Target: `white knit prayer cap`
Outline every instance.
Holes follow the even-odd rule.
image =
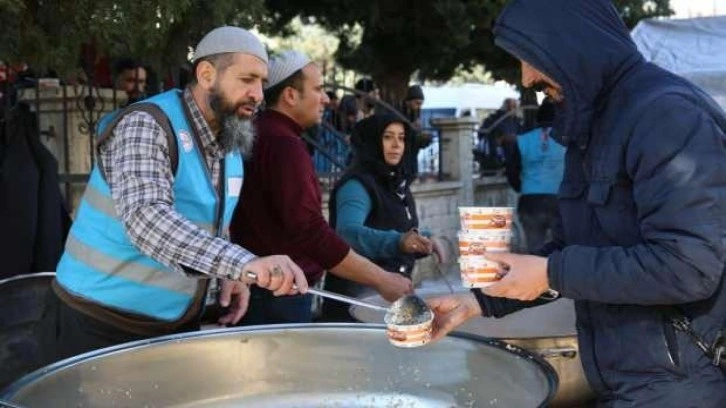
[[[292,50],[283,52],[276,56],[273,56],[268,65],[268,80],[265,89],[271,88],[283,81],[299,70],[311,63],[310,58],[302,52]]]
[[[253,55],[268,64],[268,55],[264,45],[254,34],[242,28],[233,26],[223,26],[213,30],[204,36],[195,49],[193,59],[195,61],[211,55],[226,53],[243,53]]]

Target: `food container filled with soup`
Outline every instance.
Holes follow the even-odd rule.
[[[416,296],[407,296],[398,300],[391,305],[390,310],[384,317],[384,321],[387,326],[387,335],[390,343],[397,347],[410,348],[422,346],[430,342],[432,334],[432,325],[434,316],[431,310],[422,299]]]

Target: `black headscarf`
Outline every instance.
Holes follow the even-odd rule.
[[[369,117],[358,122],[353,129],[351,137],[351,143],[354,155],[350,173],[364,172],[372,175],[383,184],[395,189],[407,186],[414,176],[405,164],[412,160],[409,156],[413,154],[414,134],[412,129],[400,119],[390,114],[380,113]],[[383,154],[383,131],[392,123],[399,123],[403,125],[405,134],[405,148],[400,162],[394,166],[386,164]]]

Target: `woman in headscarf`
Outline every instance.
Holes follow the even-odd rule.
[[[416,259],[436,252],[441,261],[441,252],[435,241],[419,233],[416,207],[410,188],[413,175],[407,163],[412,163],[414,133],[411,128],[400,119],[390,114],[377,114],[357,122],[350,137],[354,155],[352,164],[333,189],[329,204],[330,212],[329,221],[339,235],[355,250],[373,261],[387,271],[396,272],[410,278]],[[335,276],[327,275],[325,289],[353,296],[359,295],[363,287]],[[322,319],[328,321],[352,321],[346,306],[335,302],[324,302]]]

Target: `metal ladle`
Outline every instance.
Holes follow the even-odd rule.
[[[417,324],[425,321],[429,319],[433,313],[423,299],[414,294],[404,296],[395,301],[390,307],[385,307],[333,292],[325,290],[309,287],[307,293],[317,295],[326,298],[379,311],[385,312],[384,321],[388,323],[400,324],[404,325],[409,324]],[[257,274],[251,271],[246,271],[245,276],[256,281]]]
[[[384,317],[385,323],[399,325],[415,325],[424,323],[433,317],[433,312],[422,298],[414,294],[410,294],[402,297],[397,300],[391,305],[389,310]]]

